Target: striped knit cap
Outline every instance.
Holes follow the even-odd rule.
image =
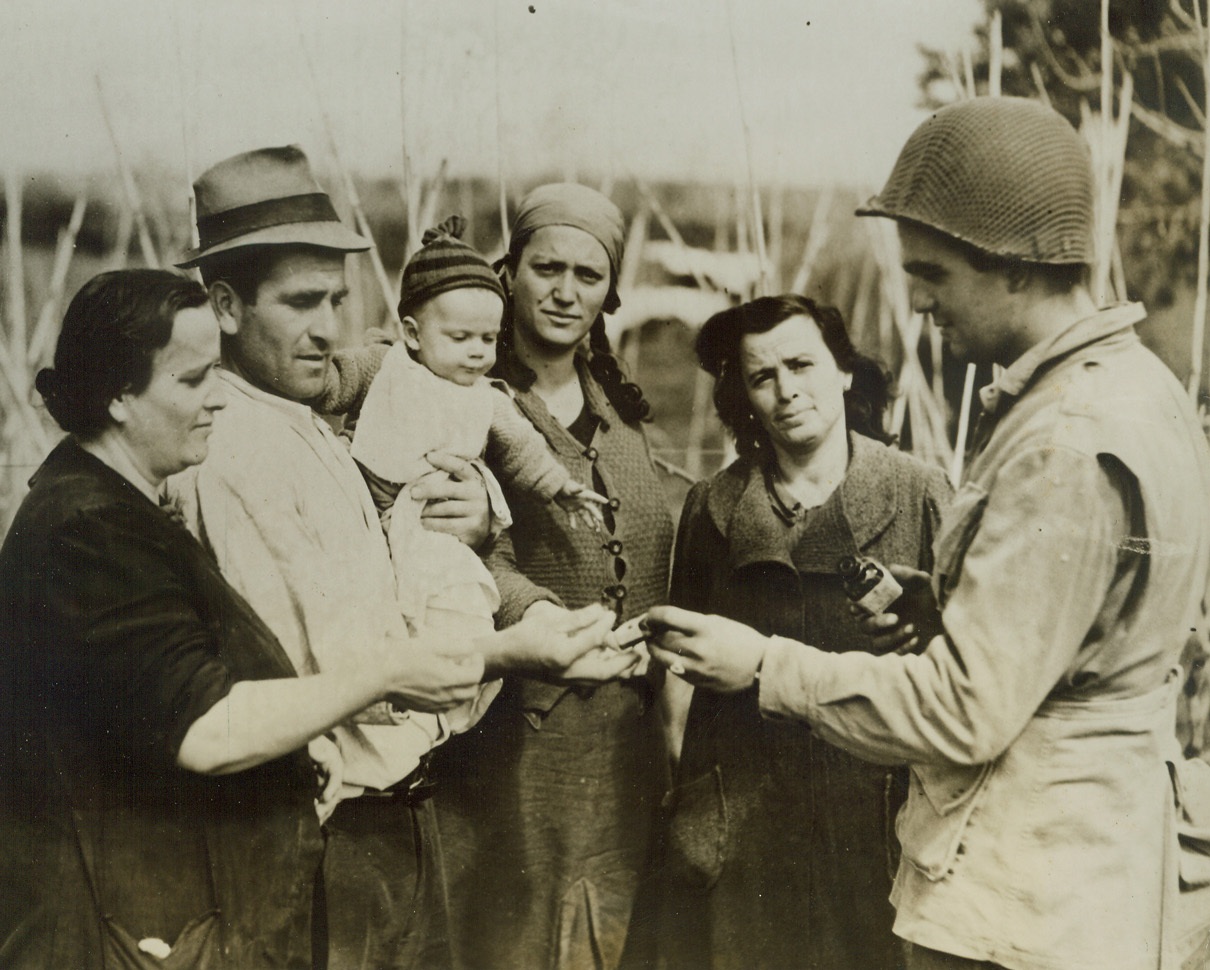
[[[917,128],[906,143],[882,192],[856,211],[858,215],[878,215],[925,225],[989,253],[1037,263],[1086,264],[1093,263],[1093,184],[1090,155],[1082,136],[1060,114],[1036,101],[1021,98],[980,97],[945,106]]]
[[[466,219],[454,214],[437,227],[427,230],[424,234],[421,248],[411,257],[404,269],[398,313],[401,318],[412,314],[426,302],[444,292],[465,287],[476,287],[490,290],[505,299],[503,288],[493,269],[479,253],[460,239],[466,227]]]

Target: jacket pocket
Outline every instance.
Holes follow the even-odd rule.
[[[978,529],[988,500],[987,491],[976,483],[968,482],[960,488],[943,519],[942,529],[938,537],[934,554],[937,601],[943,607],[960,573],[965,555]]]
[[[939,881],[951,873],[971,817],[987,785],[994,763],[971,767],[920,765],[912,767],[908,801],[897,817],[896,828],[903,857],[931,881]]]
[[[217,911],[212,911],[190,921],[178,935],[167,954],[161,957],[148,940],[136,941],[132,935],[112,919],[105,919],[103,944],[105,964],[122,970],[219,970],[224,964],[220,946],[220,934]],[[155,943],[163,948],[165,942],[156,939]],[[147,949],[140,948],[141,941]]]
[[[709,772],[673,789],[670,794],[671,810],[667,843],[667,872],[673,881],[703,892],[710,890],[718,880],[724,863],[728,823],[721,768],[715,765]]]

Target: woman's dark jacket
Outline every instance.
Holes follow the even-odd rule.
[[[893,911],[888,899],[897,858],[892,822],[906,792],[906,771],[867,764],[817,739],[805,724],[762,719],[755,688],[731,695],[695,690],[688,718],[667,843],[662,941],[670,968],[794,968],[860,969],[898,966],[901,950],[891,933]],[[850,613],[837,568],[840,557],[856,554],[927,570],[931,567],[931,542],[951,489],[940,471],[870,439],[850,434],[851,457],[845,480],[828,500],[795,525],[774,507],[763,471],[741,460],[689,492],[673,557],[672,600],[678,606],[737,619],[767,634],[789,637],[834,652],[873,648]]]
[[[176,766],[177,752],[190,725],[241,680],[293,676],[291,665],[275,639],[188,533],[132,485],[68,438],[55,449],[39,469],[0,552],[0,965],[6,968],[197,967],[310,967],[312,886],[323,848],[314,808],[315,777],[305,750],[237,774],[207,778]],[[174,952],[161,963],[137,948],[148,937],[166,941]]]

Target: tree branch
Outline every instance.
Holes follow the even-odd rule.
[[[1143,106],[1136,101],[1131,108],[1132,116],[1146,127],[1178,147],[1188,150],[1200,159],[1204,150],[1202,133],[1185,127],[1173,121],[1166,116]]]
[[[1037,13],[1031,6],[1029,10],[1030,19],[1038,40],[1039,46],[1050,68],[1062,83],[1073,90],[1086,93],[1098,90],[1100,85],[1100,75],[1090,71],[1080,61],[1080,74],[1072,74],[1061,63],[1050,44]]]

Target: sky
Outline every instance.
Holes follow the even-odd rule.
[[[444,159],[451,174],[503,175],[506,183],[553,173],[572,178],[618,180],[630,177],[745,181],[750,175],[763,184],[874,186],[881,184],[906,136],[925,115],[918,105],[919,44],[955,51],[972,44],[972,25],[982,10],[978,0],[390,0],[105,0],[5,0],[0,52],[0,162],[8,171],[116,172],[118,150],[129,163],[192,175],[232,153],[271,144],[300,143],[323,169],[332,170],[336,153],[346,168],[367,174],[402,174],[405,151],[414,174],[430,178]]]

